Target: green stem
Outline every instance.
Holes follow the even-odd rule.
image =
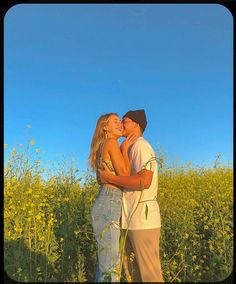
[[[30,260],[30,278],[32,278],[32,270],[31,255],[31,239],[30,230],[30,226],[29,228],[29,246]]]
[[[36,226],[35,217],[34,219],[34,227],[35,239],[35,243],[34,241],[35,245],[35,249],[34,247],[35,251],[35,252],[37,252],[36,248],[37,246],[37,239],[36,241],[37,233]],[[36,253],[35,254],[35,268],[37,268],[37,253]]]

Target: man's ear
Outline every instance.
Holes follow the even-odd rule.
[[[136,128],[140,125],[138,123],[134,122],[134,128]]]

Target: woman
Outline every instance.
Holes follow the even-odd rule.
[[[91,213],[93,229],[98,246],[98,267],[96,275],[96,282],[103,282],[107,280],[114,282],[119,282],[120,275],[119,268],[120,264],[119,249],[120,227],[119,225],[120,221],[122,201],[122,190],[116,186],[111,184],[103,184],[100,188],[99,193],[93,205]],[[128,156],[128,149],[134,142],[137,136],[129,135],[119,148],[118,139],[122,136],[123,130],[123,125],[116,113],[110,113],[101,116],[98,120],[92,140],[89,161],[92,168],[95,172],[103,167],[104,162],[114,175],[121,175],[125,176],[130,175],[130,164]]]

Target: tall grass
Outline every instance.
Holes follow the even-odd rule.
[[[56,175],[52,176],[46,181],[41,175],[46,173],[39,160],[32,161],[29,155],[31,151],[35,151],[32,144],[23,154],[14,149],[5,165],[4,172],[4,267],[9,277],[19,281],[45,282],[56,281],[75,282],[94,281],[97,261],[96,252],[96,244],[90,220],[90,210],[98,192],[98,185],[93,175],[88,171],[84,178],[79,177],[75,168],[63,169]],[[232,168],[219,164],[218,160],[212,168],[185,166],[167,166],[160,154],[159,159],[159,186],[157,199],[160,206],[162,221],[160,252],[164,279],[168,282],[186,282],[219,281],[226,278],[232,272],[233,260],[233,172]]]

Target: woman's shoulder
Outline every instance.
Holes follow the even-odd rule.
[[[109,152],[114,149],[118,147],[119,147],[117,139],[113,138],[109,138],[105,141],[104,148],[105,153],[108,152]]]
[[[116,138],[108,138],[105,143],[105,145],[111,145],[118,144],[118,142]]]

